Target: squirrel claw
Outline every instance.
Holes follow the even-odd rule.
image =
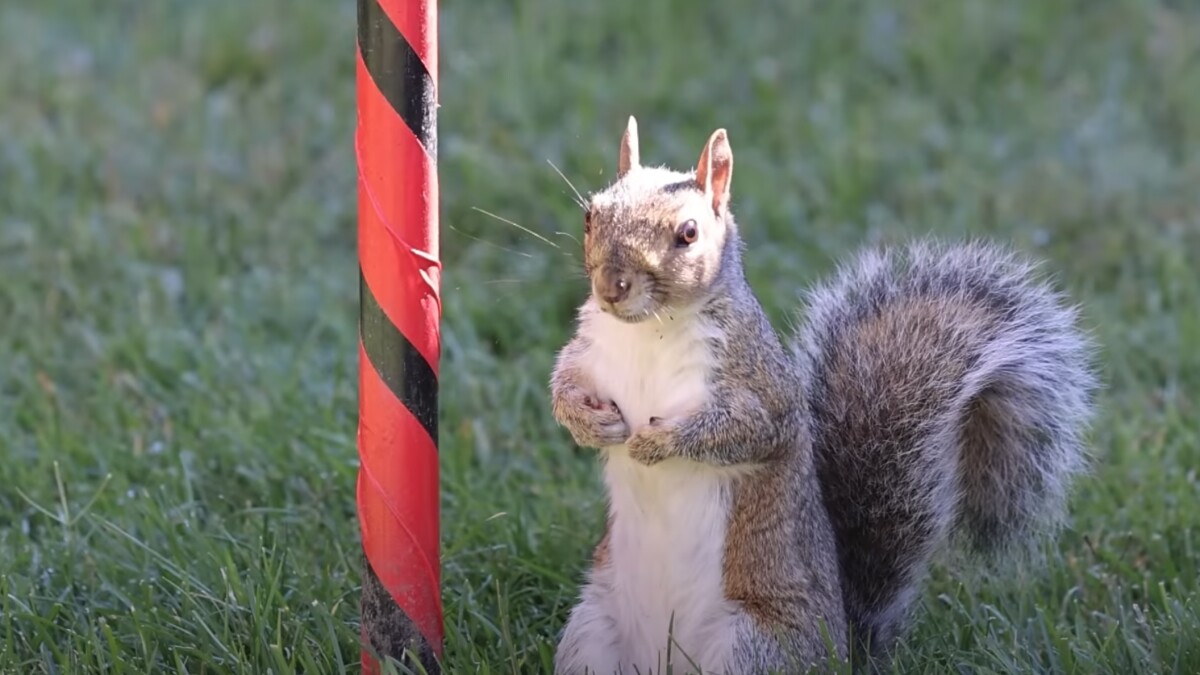
[[[629,436],[629,428],[616,405],[595,395],[578,392],[575,396],[556,399],[556,415],[562,425],[567,427],[577,445],[584,447],[603,448],[623,444]]]
[[[605,401],[590,395],[584,395],[583,400],[584,405],[590,409],[600,411],[607,410],[619,414],[619,410],[615,403],[611,401]]]
[[[663,418],[653,417],[649,426],[644,427],[633,435],[627,443],[631,458],[647,466],[652,466],[668,458],[671,453],[669,431],[664,424]]]
[[[654,466],[667,458],[660,447],[643,447],[645,446],[633,447],[631,443],[630,452],[630,457],[635,461],[647,466]]]

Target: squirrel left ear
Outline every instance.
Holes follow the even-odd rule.
[[[733,156],[726,129],[720,128],[713,133],[702,151],[696,170],[696,180],[698,185],[711,200],[714,212],[720,214],[727,206],[730,198]]]
[[[639,167],[639,151],[637,125],[634,117],[630,116],[627,124],[627,128],[622,138],[619,153],[618,178],[623,177],[631,168]]]

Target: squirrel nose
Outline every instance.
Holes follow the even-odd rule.
[[[610,304],[615,304],[619,303],[628,297],[631,285],[628,279],[624,276],[612,275],[613,276],[605,275],[604,283],[600,291],[601,299]]]

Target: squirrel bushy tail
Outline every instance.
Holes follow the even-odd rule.
[[[1033,265],[996,246],[972,243],[949,246],[920,241],[898,251],[868,251],[809,294],[806,322],[796,345],[806,376],[815,456],[825,503],[835,530],[845,605],[855,636],[874,653],[886,651],[903,632],[909,610],[933,557],[955,540],[980,553],[997,553],[1059,518],[1071,479],[1086,466],[1083,435],[1089,420],[1095,381],[1090,364],[1090,342],[1076,326],[1076,311],[1036,275]]]

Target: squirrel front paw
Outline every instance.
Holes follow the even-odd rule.
[[[649,424],[642,427],[631,436],[627,442],[631,458],[645,465],[654,465],[668,458],[674,454],[674,424],[656,417],[650,420]]]
[[[602,448],[623,444],[630,437],[630,430],[615,402],[602,400],[598,397],[578,391],[555,400],[555,416],[570,433],[577,444],[583,447]]]

